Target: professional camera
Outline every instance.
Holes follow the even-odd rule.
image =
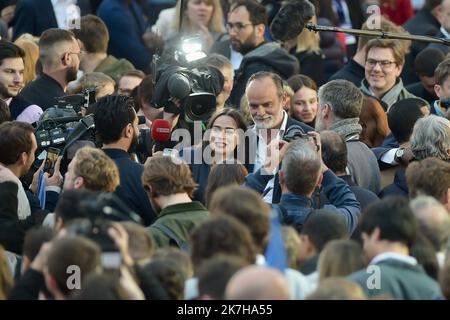
[[[283,140],[284,140],[289,143],[295,140],[296,140],[309,137],[304,131],[302,127],[298,125],[292,125],[286,130],[283,136]]]
[[[217,68],[211,67],[201,67],[190,69],[177,66],[168,66],[160,70],[156,80],[152,104],[155,108],[165,108],[165,111],[184,115],[184,119],[189,122],[198,121],[207,121],[215,110],[216,102],[216,96],[223,90],[224,79],[222,74]],[[178,99],[181,106],[177,106],[172,99]]]
[[[103,252],[113,252],[118,250],[108,233],[112,221],[131,221],[138,224],[142,224],[142,219],[125,204],[114,194],[110,193],[97,193],[89,196],[78,204],[80,210],[84,212],[87,218],[76,219],[70,222],[66,228],[67,232],[71,234],[82,235],[96,242],[101,248]]]
[[[82,94],[72,95],[55,98],[56,102],[54,107],[48,108],[42,115],[40,119],[37,123],[35,135],[39,149],[45,149],[49,147],[55,147],[59,148],[78,139],[90,129],[94,127],[93,117],[82,117],[81,113],[84,107],[85,111],[95,100],[95,89],[86,89]]]
[[[215,67],[198,66],[197,63],[207,55],[201,50],[201,41],[199,37],[182,38],[179,48],[174,51],[173,56],[165,57],[165,63],[160,63],[160,57],[155,54],[152,64],[152,72],[155,85],[153,97],[151,102],[154,107],[161,108],[168,112],[182,115],[182,119],[189,123],[196,121],[200,121],[207,122],[215,109],[216,101],[216,96],[223,90],[224,79],[222,73]],[[178,100],[175,104],[174,100]]]

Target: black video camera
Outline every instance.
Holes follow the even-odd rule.
[[[56,102],[55,106],[48,108],[42,115],[37,124],[35,135],[39,149],[45,149],[51,147],[55,147],[60,148],[68,143],[73,143],[74,133],[77,135],[76,139],[80,139],[82,135],[78,136],[80,129],[89,128],[93,128],[93,121],[89,117],[82,117],[81,112],[82,108],[87,109],[95,100],[95,89],[87,89],[81,94],[72,95],[55,98]]]
[[[286,130],[283,136],[283,140],[284,140],[289,143],[295,140],[307,138],[309,137],[308,134],[306,134],[301,126],[297,125],[292,125]]]
[[[206,122],[215,110],[216,104],[216,96],[223,90],[224,79],[222,74],[217,68],[211,67],[200,67],[191,69],[171,65],[173,66],[166,66],[160,69],[156,78],[155,87],[151,104],[157,108],[164,108],[167,112],[184,115],[184,118],[187,122],[200,121]],[[173,97],[181,102],[181,108],[174,104]]]

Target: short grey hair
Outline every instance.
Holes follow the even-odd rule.
[[[410,141],[412,150],[416,160],[422,160],[429,157],[436,157],[445,161],[450,160],[450,156],[448,154],[448,150],[450,150],[450,121],[445,118],[433,115],[418,119],[414,126]]]
[[[449,240],[450,234],[450,218],[446,209],[442,204],[433,197],[429,196],[419,196],[410,202],[410,207],[420,224],[424,235],[430,240],[437,251],[443,250]]]
[[[282,162],[281,169],[284,173],[286,186],[290,192],[304,195],[314,190],[321,167],[322,162],[317,150],[310,140],[303,138],[290,143]]]
[[[331,107],[335,116],[340,119],[357,118],[360,116],[363,100],[363,93],[352,82],[345,80],[334,80],[325,84],[320,87],[318,93],[319,105],[321,106],[327,103]]]

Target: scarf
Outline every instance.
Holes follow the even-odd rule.
[[[17,212],[19,220],[24,220],[31,215],[31,211],[28,199],[22,184],[20,180],[15,176],[11,170],[4,166],[0,165],[0,183],[9,181],[14,183],[18,185],[18,191],[17,195],[18,199],[18,205]]]
[[[405,89],[402,81],[401,78],[398,78],[395,85],[379,98],[381,100],[388,105],[388,107],[387,111],[389,111],[390,107],[396,102],[401,99],[403,99],[407,97],[415,97],[411,94]],[[360,88],[363,92],[364,93],[368,95],[374,96],[374,95],[369,86],[368,82],[364,79],[361,84]]]
[[[348,119],[343,119],[336,122],[329,129],[339,134],[345,141],[359,139],[359,136],[362,131],[362,127],[359,123],[359,118],[346,118]]]

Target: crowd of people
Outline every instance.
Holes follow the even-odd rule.
[[[67,299],[150,300],[215,299],[350,300],[383,299],[413,300],[450,299],[450,61],[449,46],[303,30],[296,38],[283,42],[272,40],[269,24],[282,4],[278,1],[236,0],[104,0],[94,1],[8,0],[0,5],[0,299]],[[373,19],[366,11],[367,6],[378,5],[383,16],[377,16],[378,29],[391,33],[435,36],[450,40],[450,0],[402,1],[313,0],[316,11],[311,23],[371,31]],[[205,57],[184,65],[179,58],[181,41],[194,37],[200,41]],[[168,86],[186,77],[203,91],[193,87],[183,98]],[[180,66],[178,78],[168,77],[161,68]],[[170,133],[169,139],[158,139],[161,122]],[[193,73],[204,81],[189,79]]]

